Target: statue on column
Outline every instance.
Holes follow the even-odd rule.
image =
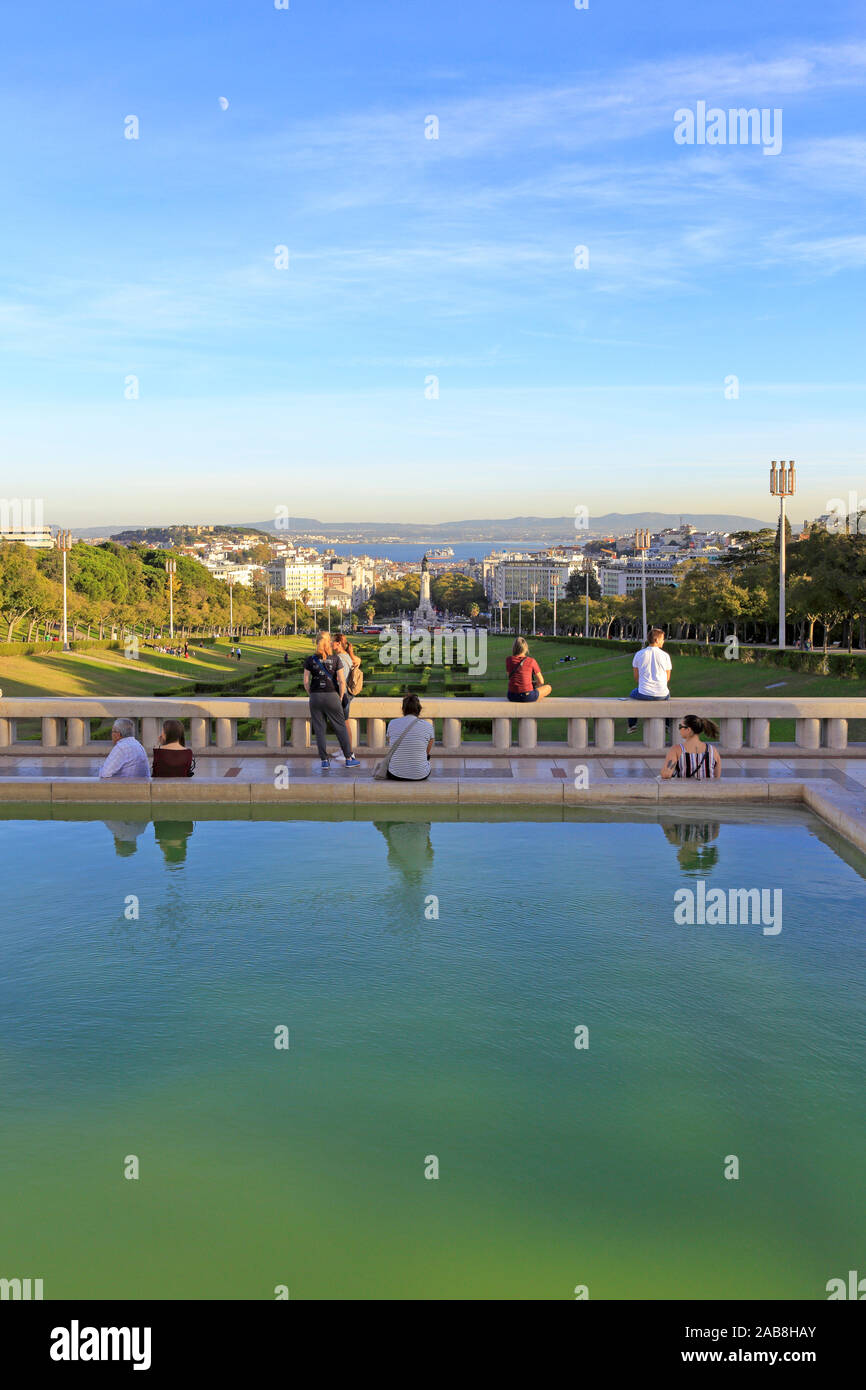
[[[427,626],[437,623],[436,611],[432,604],[430,586],[430,575],[428,559],[425,553],[421,567],[419,605],[413,616],[413,626]]]

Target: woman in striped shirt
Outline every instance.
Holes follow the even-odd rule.
[[[418,694],[408,693],[402,700],[403,715],[390,721],[387,727],[387,743],[393,747],[400,739],[399,747],[395,748],[388,763],[387,778],[394,780],[425,780],[431,773],[430,755],[433,749],[435,733],[433,723],[420,719],[421,705]]]
[[[721,759],[715,747],[703,741],[702,734],[712,739],[719,739],[719,729],[713,721],[693,715],[687,715],[678,723],[682,741],[668,750],[661,774],[662,780],[681,778],[700,780],[715,779],[721,777]]]

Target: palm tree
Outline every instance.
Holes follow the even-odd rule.
[[[363,611],[366,617],[368,624],[371,624],[376,612],[375,606],[372,601],[367,601],[363,607]]]
[[[312,596],[309,590],[305,588],[300,595],[301,600],[305,607],[308,609]],[[315,627],[315,621],[314,623],[314,629]]]

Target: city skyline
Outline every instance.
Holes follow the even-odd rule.
[[[866,52],[851,5],[751,7],[738,0],[717,14],[626,3],[614,13],[502,0],[491,45],[490,11],[446,0],[434,9],[382,5],[244,9],[216,0],[203,16],[152,5],[134,18],[108,4],[63,8],[46,27],[37,11],[9,15],[0,121],[6,175],[0,301],[3,494],[42,496],[47,516],[63,525],[87,526],[94,515],[133,515],[146,525],[174,516],[296,514],[371,520],[384,511],[411,521],[610,510],[718,511],[773,515],[765,479],[770,459],[795,457],[802,478],[796,513],[811,517],[864,485],[861,301],[866,238],[861,235],[865,145],[857,105]],[[701,105],[779,111],[780,149],[677,144],[675,114]]]

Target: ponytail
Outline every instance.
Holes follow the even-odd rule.
[[[706,735],[711,740],[719,740],[719,729],[717,724],[709,719],[694,715],[685,715],[682,720],[682,724],[698,736]]]

